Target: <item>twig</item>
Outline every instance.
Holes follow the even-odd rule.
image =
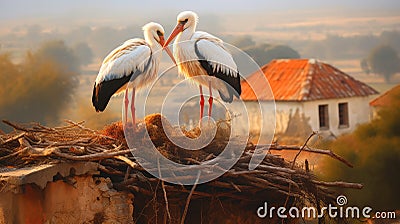
[[[131,166],[128,166],[126,170],[123,182],[126,182],[129,177],[129,175],[131,171]]]
[[[30,148],[28,147],[26,147],[18,151],[2,157],[0,157],[0,161],[3,160],[4,160],[17,155],[26,151]]]
[[[161,180],[162,190],[163,190],[164,198],[166,206],[166,210],[168,218],[168,220],[171,222],[172,221],[171,216],[169,209],[169,204],[167,194],[165,187],[165,184],[163,180]]]
[[[114,151],[113,149],[113,152],[105,152],[94,154],[85,155],[81,156],[76,156],[60,152],[60,151],[56,150],[52,153],[55,154],[57,156],[67,159],[79,161],[88,161],[99,160],[103,159],[112,158],[116,156],[125,154],[130,153],[130,152],[129,148],[128,150]]]
[[[327,155],[342,162],[348,166],[352,168],[353,168],[353,165],[349,162],[340,156],[336,154],[332,151],[331,150],[327,150],[312,148],[311,148],[307,146],[305,147],[304,147],[303,151],[320,154]],[[280,150],[278,151],[287,150],[299,150],[303,147],[296,146],[292,146],[282,145],[271,144],[273,145],[265,145],[261,146],[264,147],[269,150]]]
[[[8,143],[19,139],[25,136],[26,134],[26,132],[23,132],[19,134],[12,137],[1,142],[1,145],[7,144]]]
[[[140,166],[138,164],[132,161],[126,157],[121,155],[117,155],[113,157],[117,159],[118,159],[124,162],[134,169],[136,169]],[[129,151],[130,153],[130,150],[122,150],[125,151]],[[93,154],[91,155],[96,155],[94,154]],[[100,152],[99,154],[101,154]],[[125,154],[124,152],[123,154]]]
[[[351,183],[339,181],[333,182],[326,182],[322,181],[312,180],[312,184],[313,183],[317,185],[329,187],[338,187],[347,188],[362,189],[363,187],[363,185],[358,183]]]
[[[163,180],[162,181],[162,176],[160,168],[159,157],[157,157],[157,163],[159,178],[161,179],[161,183],[164,197],[168,219],[171,222],[172,221],[171,216],[169,209],[169,204],[167,194],[165,187],[165,184]]]
[[[17,130],[26,131],[26,132],[30,130],[29,129],[22,127],[7,120],[2,120],[2,122],[12,127]]]
[[[297,158],[304,149],[306,146],[309,140],[316,134],[318,133],[315,131],[313,131],[306,140],[303,145],[298,152],[295,157],[292,164],[291,169],[294,169],[294,166]],[[284,207],[286,207],[291,193],[291,189],[292,185],[289,181],[288,189],[287,193],[288,192],[287,196],[285,200]]]
[[[85,121],[77,122],[76,122],[66,119],[65,122],[77,127],[78,127],[83,130],[90,132],[99,136],[99,137],[106,138],[112,140],[116,140],[116,139],[109,136],[104,135],[100,133],[97,131],[93,130],[89,128],[87,128],[82,125],[84,122]]]
[[[291,169],[293,169],[297,158],[306,146],[309,140],[316,134],[318,133],[315,131],[313,131],[306,140],[305,142],[296,155],[294,159],[292,164]]]
[[[194,191],[196,187],[199,180],[200,175],[201,171],[198,171],[198,174],[195,182],[191,190],[186,202],[183,214],[181,220],[180,224],[184,224],[185,219],[188,209],[189,204]]]

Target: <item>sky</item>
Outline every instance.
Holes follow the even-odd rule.
[[[48,0],[0,0],[0,33],[6,33],[17,27],[22,27],[36,24],[60,31],[72,29],[78,26],[88,26],[93,27],[110,26],[118,28],[133,25],[143,25],[148,22],[153,21],[161,23],[167,31],[172,29],[175,24],[176,15],[183,10],[191,10],[197,12],[200,18],[199,29],[207,31],[214,34],[239,35],[251,34],[255,37],[260,37],[263,41],[311,38],[320,39],[325,37],[327,33],[339,33],[344,36],[362,34],[377,34],[385,30],[400,29],[400,0],[337,0],[333,1],[313,0],[281,0],[277,1],[255,0],[223,0],[217,1],[213,0],[191,1],[158,1],[154,0],[136,1],[120,0],[116,1],[102,0],[95,1],[61,0],[56,1]]]
[[[223,0],[217,1],[213,0],[193,1],[157,1],[153,0],[139,1],[118,0],[114,1],[101,0],[95,1],[63,0],[54,1],[48,0],[37,0],[33,1],[27,0],[18,0],[8,1],[2,0],[0,4],[2,12],[0,16],[1,19],[17,18],[22,16],[31,17],[48,15],[55,16],[76,11],[83,12],[99,12],[104,13],[109,12],[120,12],[137,14],[148,14],[152,12],[158,13],[169,10],[183,10],[190,9],[202,12],[222,13],[235,12],[269,11],[306,10],[318,10],[324,8],[328,8],[340,10],[350,9],[357,10],[392,10],[394,11],[400,9],[400,2],[396,0],[338,0],[332,1],[310,0],[299,0],[295,1],[289,0],[272,1],[260,0]]]
[[[49,22],[55,22],[68,19],[71,21],[78,19],[83,22],[105,21],[110,23],[120,21],[120,19],[129,18],[141,20],[147,18],[161,18],[165,15],[173,14],[174,15],[183,10],[192,10],[202,14],[215,14],[222,17],[234,14],[261,14],[265,15],[272,14],[276,15],[280,18],[286,18],[290,15],[296,17],[304,13],[321,15],[326,13],[339,16],[343,13],[354,14],[376,15],[400,14],[400,1],[396,0],[337,0],[333,1],[311,0],[298,0],[294,1],[290,0],[269,1],[263,0],[223,0],[217,1],[213,0],[191,1],[157,1],[153,0],[139,1],[135,1],[121,0],[117,1],[101,0],[95,1],[61,0],[56,1],[48,0],[0,0],[0,20],[3,22],[26,22],[38,20]],[[264,21],[250,21],[248,22],[259,23]],[[245,16],[240,19],[249,20]]]

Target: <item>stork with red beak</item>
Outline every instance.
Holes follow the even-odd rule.
[[[129,101],[127,84],[131,82],[132,91],[131,104],[132,122],[135,129],[135,108],[134,103],[135,95],[135,91],[152,83],[157,77],[162,48],[165,43],[164,36],[164,29],[160,24],[152,22],[147,24],[143,27],[144,36],[144,40],[139,38],[131,39],[126,41],[107,55],[102,64],[95,82],[93,90],[92,101],[94,107],[97,112],[103,112],[112,96],[121,93],[125,90],[125,98],[124,102],[125,114],[124,121],[127,122],[127,116]],[[175,62],[172,53],[169,48],[165,48],[171,59]]]
[[[187,78],[193,78],[199,84],[200,94],[200,122],[203,116],[204,104],[204,98],[202,89],[202,85],[208,86],[210,94],[209,99],[209,105],[208,116],[211,117],[213,99],[212,92],[212,88],[216,89],[224,102],[232,102],[235,95],[238,99],[241,93],[240,76],[232,56],[226,49],[222,40],[208,33],[200,31],[195,31],[197,26],[198,18],[197,14],[191,11],[183,11],[177,17],[177,24],[169,37],[165,43],[164,48],[176,37],[173,47],[175,60],[177,61],[179,73],[184,75]]]

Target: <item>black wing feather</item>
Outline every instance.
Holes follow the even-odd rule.
[[[122,77],[122,78],[105,81],[102,82],[94,85],[92,99],[93,106],[95,107],[96,111],[97,112],[101,111],[100,112],[104,111],[113,94],[127,83],[128,83],[131,77],[132,77],[132,73],[131,75]]]
[[[131,80],[132,81],[134,80],[141,74],[149,68],[152,58],[152,51],[151,53],[147,63],[144,68],[142,72],[136,68],[136,71],[117,79],[108,80],[94,85],[92,97],[92,103],[96,110],[96,112],[100,112],[104,111],[110,100],[112,96],[117,91],[127,83]]]
[[[233,101],[233,97],[234,95],[238,98],[240,97],[241,91],[240,77],[239,72],[237,72],[236,77],[229,75],[225,73],[220,69],[216,71],[214,71],[212,66],[199,51],[197,45],[197,40],[195,46],[195,51],[200,60],[198,61],[201,65],[206,71],[208,75],[213,76],[214,76],[219,79],[223,80],[227,87],[229,94],[228,96],[223,95],[220,91],[218,91],[222,100],[230,103]]]

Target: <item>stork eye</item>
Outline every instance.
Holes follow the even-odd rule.
[[[159,36],[163,36],[163,33],[161,31],[157,30],[157,35]]]
[[[179,23],[183,25],[187,23],[188,22],[188,18],[184,19],[186,20],[181,20]]]

